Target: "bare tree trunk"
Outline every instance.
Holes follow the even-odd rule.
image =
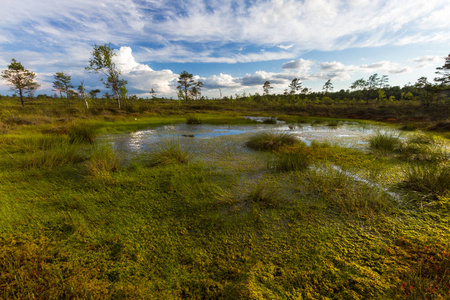
[[[116,95],[117,99],[118,108],[121,109],[120,101],[120,97],[118,91],[119,90],[115,90]]]
[[[19,89],[20,97],[22,106],[24,106],[23,96],[22,89]]]

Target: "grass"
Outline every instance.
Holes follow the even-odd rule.
[[[147,165],[152,166],[164,165],[175,164],[187,164],[189,160],[188,158],[188,154],[186,151],[182,150],[181,145],[179,140],[167,140],[157,145],[152,153],[148,155],[147,161]]]
[[[434,197],[439,196],[444,196],[450,192],[450,166],[440,166],[436,164],[431,165],[421,166],[411,166],[406,170],[405,179],[402,186],[407,188],[421,193],[426,195],[430,195]]]
[[[299,171],[307,169],[311,164],[311,157],[307,151],[301,151],[304,150],[299,147],[294,150],[296,151],[291,151],[291,149],[282,150],[276,152],[272,158],[268,162],[268,168],[280,172]]]
[[[393,152],[397,150],[401,147],[401,141],[399,135],[397,134],[392,133],[388,132],[383,133],[381,132],[377,132],[376,134],[369,138],[369,145],[372,150],[383,152]]]
[[[265,151],[276,150],[284,146],[294,145],[294,144],[299,142],[295,136],[289,133],[261,132],[252,136],[249,141],[246,142],[246,145],[250,148],[256,150]]]
[[[80,124],[73,125],[68,129],[68,133],[69,141],[74,144],[81,144],[85,143],[89,144],[93,144],[95,140],[97,134],[96,129],[92,126],[86,125],[88,124],[78,123]]]
[[[186,119],[186,124],[195,125],[201,124],[203,123],[201,119],[197,116],[193,115],[189,115]]]
[[[66,132],[54,133],[45,129],[62,126],[69,128],[77,120],[59,121],[60,115],[52,124],[9,125],[0,142],[0,299],[31,299],[39,297],[47,299],[162,299],[410,299],[444,299],[448,296],[450,261],[448,201],[441,201],[439,206],[420,206],[410,202],[415,197],[406,192],[399,203],[376,185],[358,179],[369,179],[391,188],[407,177],[401,171],[413,162],[390,155],[373,155],[368,152],[315,142],[308,148],[296,139],[292,142],[279,142],[279,137],[262,138],[258,148],[272,153],[250,151],[245,147],[247,136],[220,138],[224,145],[211,142],[211,152],[217,154],[219,145],[227,148],[227,154],[204,158],[203,153],[187,155],[178,140],[163,142],[152,154],[153,162],[145,153],[137,155],[130,166],[127,156],[108,147],[100,147],[101,140],[90,143],[70,143]],[[184,115],[173,109],[172,115],[136,116],[110,115],[82,121],[102,133],[132,131],[168,123],[183,122]],[[445,161],[441,161],[435,175],[419,175],[437,163],[418,161],[420,168],[416,181],[421,184],[433,177],[441,178],[421,192],[425,195],[445,185]],[[233,123],[233,118],[226,114],[214,116],[206,114],[201,116],[204,121]],[[433,148],[442,141],[420,137],[406,142]],[[268,156],[274,158],[272,168],[266,168],[264,162]],[[408,191],[419,190],[410,181],[403,188]],[[35,160],[24,168],[17,162]],[[53,155],[70,158],[59,162]],[[448,190],[436,194],[443,200]],[[49,156],[40,161],[32,155]]]

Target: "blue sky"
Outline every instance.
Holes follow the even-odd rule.
[[[106,92],[98,77],[85,71],[94,44],[111,43],[117,52],[116,62],[128,84],[129,93],[147,97],[151,88],[155,89],[158,95],[176,98],[176,79],[179,73],[186,70],[205,83],[201,94],[211,97],[219,97],[219,87],[224,95],[262,92],[262,85],[267,80],[271,82],[274,93],[282,93],[294,78],[300,78],[304,86],[319,92],[326,80],[331,79],[335,90],[348,89],[352,82],[360,78],[367,78],[372,74],[389,75],[389,84],[402,86],[424,76],[431,80],[435,77],[435,68],[444,64],[444,59],[450,52],[450,1],[433,0],[210,0],[95,0],[0,0],[0,70],[6,69],[12,57],[37,74],[41,87],[37,94],[52,94],[53,73],[62,71],[71,76],[73,84],[77,86],[83,79],[87,90],[99,88]],[[8,85],[0,80],[0,94],[11,94]]]

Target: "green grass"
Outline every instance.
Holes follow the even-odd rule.
[[[401,141],[399,135],[394,133],[388,132],[383,133],[381,132],[377,132],[376,134],[370,137],[369,141],[369,145],[372,150],[383,152],[393,152],[397,150],[401,147]]]
[[[195,125],[201,124],[203,123],[201,119],[197,116],[193,115],[191,115],[186,118],[186,124]]]
[[[181,145],[179,140],[166,140],[161,143],[155,146],[153,152],[148,155],[146,164],[150,166],[166,165],[171,164],[187,164],[189,160],[188,156],[188,152],[182,150]]]
[[[289,133],[264,132],[260,132],[252,136],[246,143],[247,146],[252,149],[257,150],[263,151],[276,150],[284,146],[288,146],[293,145],[299,142],[297,138],[293,135]]]
[[[444,196],[450,192],[450,166],[441,166],[433,164],[434,165],[418,166],[410,166],[406,171],[405,179],[402,186],[407,188],[421,193],[426,195],[437,196]]]
[[[85,143],[89,144],[93,144],[95,140],[97,134],[96,129],[92,126],[86,124],[80,123],[77,124],[70,127],[69,126],[68,133],[69,141],[74,144],[81,144]]]
[[[187,154],[179,141],[170,140],[153,151],[154,162],[143,152],[132,159],[97,140],[94,145],[87,143],[71,143],[66,133],[47,130],[61,126],[68,127],[77,121],[59,121],[60,116],[52,123],[38,122],[34,125],[9,125],[0,141],[0,298],[15,299],[202,299],[446,299],[450,283],[448,190],[443,189],[448,176],[443,160],[434,175],[424,175],[435,163],[421,159],[414,181],[402,173],[412,162],[393,155],[382,155],[320,143],[307,147],[295,139],[291,144],[280,137],[258,138],[259,148],[273,153],[249,151],[245,145],[248,137],[227,137],[222,144],[211,141],[211,153]],[[183,121],[185,115],[173,110],[174,115],[134,116],[108,115],[82,121],[98,129],[99,134],[130,131]],[[237,116],[204,113],[200,116],[205,123],[247,123]],[[398,202],[376,185],[358,180],[356,175],[388,188],[395,188],[404,179],[406,192]],[[431,191],[439,197],[438,205],[421,206],[411,201],[418,197],[407,192],[415,191],[427,196]],[[418,137],[406,142],[433,148],[442,141]],[[228,155],[217,155],[218,146],[227,147]],[[421,190],[414,184],[433,183]],[[264,161],[274,159],[268,169]]]

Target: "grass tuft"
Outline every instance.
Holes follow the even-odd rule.
[[[87,168],[88,174],[94,178],[99,179],[109,179],[112,172],[118,171],[122,160],[117,152],[110,148],[111,147],[99,147],[93,150],[91,157],[87,163]]]
[[[191,115],[187,116],[186,120],[186,124],[193,125],[195,125],[202,124],[202,120],[198,117],[194,115]]]
[[[187,152],[182,150],[179,140],[167,140],[157,146],[154,152],[150,154],[148,164],[150,166],[164,165],[175,164],[187,164],[189,160]]]
[[[401,185],[406,188],[425,194],[436,196],[446,195],[450,190],[450,166],[441,167],[438,165],[428,165],[426,166],[411,166],[407,169],[406,174],[406,178]]]
[[[311,164],[311,159],[310,155],[301,148],[294,151],[282,151],[275,153],[273,158],[269,160],[268,164],[268,168],[280,172],[299,171],[307,169]]]
[[[75,144],[93,144],[95,140],[97,134],[95,129],[93,126],[89,126],[85,124],[78,124],[76,125],[72,125],[68,130],[68,135],[70,143]]]
[[[277,197],[278,191],[274,184],[272,184],[269,182],[259,181],[250,191],[246,199],[251,203],[269,207],[275,206],[277,203]]]
[[[288,146],[293,145],[299,142],[299,141],[293,134],[287,133],[262,132],[261,132],[256,134],[247,141],[246,145],[250,148],[256,150],[265,151],[276,150],[284,146]]]
[[[277,118],[275,117],[270,117],[266,119],[262,122],[265,124],[277,124]]]
[[[369,140],[369,145],[372,150],[374,150],[382,152],[393,152],[397,150],[401,147],[401,141],[398,135],[396,135],[392,133],[387,132],[385,133],[377,132],[376,134],[372,136]]]

